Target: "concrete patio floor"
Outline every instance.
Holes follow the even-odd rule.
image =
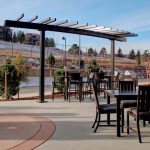
[[[70,103],[60,99],[56,99],[53,101],[49,100],[45,103],[39,103],[35,100],[33,101],[29,100],[23,101],[14,101],[0,102],[0,125],[5,120],[3,115],[2,117],[2,112],[16,114],[16,117],[19,121],[19,117],[17,117],[17,114],[24,114],[20,121],[22,123],[26,122],[26,126],[30,127],[28,128],[28,134],[33,134],[38,127],[37,121],[32,124],[26,120],[29,118],[30,122],[29,114],[32,114],[32,116],[36,116],[43,117],[47,119],[47,121],[50,120],[56,125],[56,129],[53,135],[45,142],[35,149],[40,150],[50,150],[48,149],[57,150],[63,149],[68,150],[96,150],[100,149],[105,150],[124,150],[128,149],[145,150],[149,150],[150,144],[150,126],[145,127],[141,129],[142,135],[142,139],[144,143],[139,144],[136,134],[132,133],[129,136],[125,133],[122,134],[122,137],[116,137],[116,127],[102,127],[98,128],[97,133],[93,133],[93,129],[91,128],[95,115],[95,105],[94,101],[86,100],[80,104],[78,100],[73,100],[73,97]],[[18,140],[24,140],[24,137],[27,132],[26,130],[22,130],[15,134],[10,137],[9,133],[5,134],[5,139],[0,132],[0,142],[5,141],[7,145],[12,143],[16,136],[21,132],[22,136],[18,136]],[[45,127],[47,132],[51,132],[47,129],[52,127]],[[34,139],[34,143],[35,142],[40,139]],[[30,144],[25,148],[28,150]],[[10,116],[10,123],[12,120],[11,115]],[[115,118],[115,114],[111,117]],[[103,118],[107,117],[104,114]],[[16,123],[17,125],[17,120]]]

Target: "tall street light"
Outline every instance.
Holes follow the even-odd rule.
[[[14,43],[13,37],[13,33],[12,35],[12,40],[11,38],[12,46],[12,59],[13,57],[13,41]]]
[[[33,40],[32,38],[31,47],[31,59],[33,55],[33,50],[32,52],[33,46]]]
[[[65,54],[64,63],[65,77],[67,76],[66,67],[66,37],[62,37],[62,40],[65,40]],[[68,99],[68,95],[67,90],[68,92],[67,82],[67,78],[65,78],[65,100]]]
[[[62,37],[62,40],[65,40],[65,55],[64,62],[64,66],[66,66],[66,37]]]

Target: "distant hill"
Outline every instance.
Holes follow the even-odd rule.
[[[32,52],[30,51],[33,50],[31,51],[35,53],[39,53],[40,52],[40,48],[39,46],[31,45],[16,43],[1,41],[0,42],[0,50],[11,50],[12,52],[12,48],[14,50],[20,50]],[[60,55],[61,53],[61,56],[64,52],[65,51],[55,48],[50,48],[46,47],[45,50],[46,53],[51,53],[51,52],[55,55]]]

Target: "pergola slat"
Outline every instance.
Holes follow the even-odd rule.
[[[38,16],[34,16],[34,17],[27,21],[28,22],[30,23],[36,20],[37,18],[38,20]]]

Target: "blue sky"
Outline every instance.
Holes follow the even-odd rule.
[[[39,17],[37,21],[39,21],[49,17],[55,18],[59,21],[67,19],[71,22],[75,21],[79,21],[80,24],[88,23],[92,25],[96,24],[100,26],[111,27],[115,29],[119,29],[136,33],[139,36],[137,37],[128,38],[127,42],[116,42],[116,52],[120,46],[121,50],[122,48],[123,53],[128,53],[132,49],[134,49],[136,53],[138,49],[142,52],[146,49],[150,49],[150,0],[0,0],[0,7],[1,5],[0,14],[1,14],[0,21],[0,25],[3,25],[4,20],[8,19],[13,20],[15,19],[23,13],[25,14],[24,21],[26,21],[33,16],[38,15]],[[92,47],[98,51],[103,47],[106,47],[107,51],[110,52],[110,41],[106,39],[90,37],[86,36],[81,36],[81,47],[88,47],[86,48]],[[68,46],[74,43],[78,44],[79,36],[77,35],[62,33],[51,32],[47,32],[46,35],[54,38],[57,44],[64,44],[64,40],[63,42],[61,37],[66,36]],[[23,30],[26,32],[39,32],[31,30]],[[85,48],[82,49],[85,50]]]

